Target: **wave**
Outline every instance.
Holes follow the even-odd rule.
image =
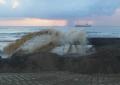
[[[34,32],[39,31],[43,29],[49,29],[47,28],[51,29],[52,27],[4,27],[0,27],[0,42],[4,43],[2,42],[7,42],[9,43],[21,38],[23,36],[31,32]],[[120,38],[120,29],[119,29],[120,27],[115,28],[117,27],[112,28],[114,27],[109,28],[111,27],[108,28],[104,27],[89,27],[91,28],[87,27],[89,28],[75,28],[73,29],[79,30],[83,29],[87,32],[87,36],[88,38],[91,37],[109,37],[116,38],[116,37]],[[53,27],[54,28],[55,28],[60,31],[66,32],[70,30],[71,29],[73,28],[70,27]],[[1,50],[1,45],[0,48]]]

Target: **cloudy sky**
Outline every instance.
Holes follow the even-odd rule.
[[[75,23],[86,24],[84,23],[89,23],[95,25],[105,25],[110,26],[108,25],[116,26],[120,26],[120,0],[0,0],[0,27],[1,25],[5,25],[10,26],[8,25],[17,26],[21,25],[26,26],[26,25],[29,26],[51,26],[55,25],[57,26],[72,25]]]

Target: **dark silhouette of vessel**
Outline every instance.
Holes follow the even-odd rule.
[[[88,24],[82,25],[78,24],[74,26],[77,27],[91,27],[93,25]]]

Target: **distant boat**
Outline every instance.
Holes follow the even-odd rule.
[[[90,27],[93,26],[88,24],[82,25],[81,25],[78,24],[74,26],[77,27]]]

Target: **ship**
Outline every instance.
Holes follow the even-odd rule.
[[[75,27],[91,27],[93,25],[87,24],[83,25],[77,24],[76,23]]]

